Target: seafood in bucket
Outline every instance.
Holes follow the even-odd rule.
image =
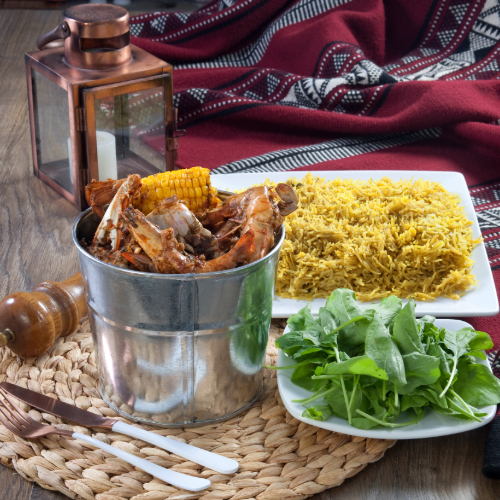
[[[274,188],[260,186],[229,196],[223,203],[217,196],[217,191],[210,184],[209,170],[197,166],[192,169],[162,173],[142,179],[137,173],[120,180],[92,181],[86,188],[86,197],[96,216],[101,219],[92,242],[88,242],[87,250],[96,258],[119,267],[164,274],[207,273],[232,269],[260,260],[273,248],[275,237],[285,217],[297,208],[298,198],[292,187],[287,184],[279,184]]]

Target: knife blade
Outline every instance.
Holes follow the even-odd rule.
[[[103,417],[95,414],[36,392],[7,382],[2,382],[0,385],[4,390],[18,399],[40,410],[47,412],[85,427],[95,427],[108,429],[110,430],[117,421],[113,419]]]
[[[127,435],[155,445],[184,458],[224,474],[231,474],[238,470],[239,464],[234,460],[196,447],[191,445],[168,438],[110,418],[103,417],[41,394],[31,390],[23,388],[7,382],[1,382],[0,386],[7,392],[18,399],[38,409],[76,423],[81,426],[102,428]]]

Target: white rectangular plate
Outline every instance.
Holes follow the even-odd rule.
[[[475,262],[472,271],[477,280],[477,286],[473,287],[459,300],[455,300],[442,297],[430,302],[417,301],[416,313],[419,317],[427,314],[437,317],[455,317],[492,316],[499,313],[499,305],[495,286],[484,243],[481,243],[473,249],[472,258]],[[376,180],[386,177],[396,181],[403,179],[420,179],[440,182],[445,189],[460,196],[468,218],[473,222],[472,229],[474,238],[478,238],[481,234],[477,219],[468,188],[462,174],[454,172],[408,171],[370,171],[313,171],[312,174],[329,180],[339,178],[343,179]],[[219,189],[231,191],[248,188],[256,184],[264,182],[267,178],[275,182],[284,182],[291,177],[301,178],[308,173],[304,171],[292,172],[279,172],[240,174],[228,174],[212,175],[212,184]],[[276,296],[274,301],[272,314],[274,318],[286,318],[308,304],[306,300],[289,299]],[[325,305],[327,299],[312,299],[311,308],[313,314],[317,315],[320,307]]]
[[[485,425],[494,418],[496,411],[496,405],[479,408],[482,413],[488,413],[480,422],[463,420],[442,414],[427,408],[424,417],[416,424],[405,427],[392,429],[380,427],[368,430],[362,430],[349,425],[347,421],[339,417],[333,416],[324,422],[302,417],[305,407],[298,403],[293,403],[292,400],[309,398],[312,393],[293,384],[290,379],[292,370],[279,370],[277,376],[280,395],[286,408],[292,416],[311,425],[339,433],[370,438],[383,439],[417,439],[435,437],[459,433],[469,431]],[[435,325],[440,328],[444,327],[452,331],[457,331],[462,328],[472,326],[461,320],[439,319],[435,321]],[[296,365],[295,361],[288,357],[280,349],[278,357],[278,366]],[[490,367],[488,361],[478,359],[478,363],[482,363]]]

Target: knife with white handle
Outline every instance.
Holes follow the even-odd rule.
[[[224,474],[231,474],[238,470],[239,465],[236,461],[191,445],[158,435],[116,420],[111,431],[124,434],[148,442],[191,461]]]
[[[199,464],[223,474],[231,474],[238,470],[239,464],[234,460],[157,434],[153,432],[147,431],[114,419],[103,417],[33,391],[3,381],[0,386],[11,395],[35,408],[47,412],[85,427],[91,427],[102,428],[130,436],[155,445],[195,463]]]

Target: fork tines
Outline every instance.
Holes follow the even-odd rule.
[[[0,420],[5,427],[15,434],[25,431],[27,426],[37,424],[32,418],[17,405],[13,399],[4,389],[0,387],[0,393],[3,397],[0,401]]]

